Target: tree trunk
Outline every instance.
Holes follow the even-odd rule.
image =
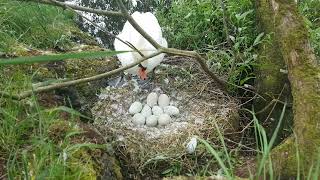
[[[298,168],[302,171],[302,175],[306,176],[311,167],[315,167],[317,162],[320,144],[320,68],[316,61],[316,57],[308,39],[308,32],[293,0],[258,0],[259,4],[266,7],[262,15],[269,15],[268,18],[261,18],[264,24],[272,23],[271,30],[274,34],[273,46],[278,48],[277,53],[281,54],[288,71],[288,78],[290,82],[293,101],[294,129],[294,133],[281,144],[272,150],[272,159],[275,171],[282,176],[296,176]],[[272,59],[272,64],[276,64],[279,66],[281,62],[276,59]]]
[[[256,12],[259,30],[269,36],[268,40],[263,42],[260,47],[260,51],[258,60],[259,66],[256,71],[255,87],[257,91],[262,97],[258,97],[254,102],[255,112],[257,113],[257,117],[266,130],[268,138],[270,139],[278,123],[279,118],[283,109],[283,104],[275,100],[279,100],[282,102],[287,101],[292,104],[292,97],[288,78],[287,74],[282,71],[287,69],[283,56],[281,52],[279,42],[276,36],[274,18],[271,9],[271,5],[269,0],[260,0],[256,2]],[[286,115],[281,126],[282,131],[279,132],[276,144],[280,143],[283,138],[287,137],[290,132],[283,130],[284,129],[291,129],[293,117],[292,107],[288,106],[286,110]]]

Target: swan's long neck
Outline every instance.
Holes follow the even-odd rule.
[[[141,64],[137,65],[140,66],[138,67],[145,71],[147,68],[148,67],[145,67]]]

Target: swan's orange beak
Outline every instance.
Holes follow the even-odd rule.
[[[142,68],[139,68],[138,73],[139,77],[141,78],[139,79],[146,80],[147,78],[147,74],[146,69]]]

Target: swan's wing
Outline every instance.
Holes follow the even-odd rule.
[[[141,22],[141,27],[158,43],[162,46],[164,47],[168,47],[167,41],[162,37],[162,31],[158,21],[154,15],[152,13],[148,12],[143,14],[143,21],[138,21]],[[161,63],[164,58],[164,54],[161,54],[157,56],[150,59],[141,64],[145,67],[147,67],[147,72],[151,71],[157,66]],[[144,55],[147,56],[152,54],[156,52],[156,49],[145,39],[139,34],[141,36],[141,40],[139,46],[141,49]]]
[[[117,54],[117,56],[120,61],[122,65],[129,63],[130,63],[131,60],[132,62],[131,52],[129,52],[125,53]],[[130,49],[127,45],[117,39],[115,39],[114,43],[114,47],[116,51],[129,51]],[[117,36],[117,37],[125,41],[127,39],[125,34],[122,33]]]
[[[167,41],[162,37],[162,33],[161,28],[157,19],[151,12],[146,13],[134,12],[132,15],[133,18],[145,32],[149,34],[152,38],[162,46],[167,47]],[[150,55],[155,52],[156,49],[139,33],[133,28],[129,22],[126,22],[121,33],[117,36],[125,41],[129,42],[138,49],[146,56]],[[124,66],[128,65],[136,61],[141,59],[140,53],[135,52],[130,52],[128,53],[123,53],[117,55],[123,67]],[[148,72],[152,71],[154,68],[160,64],[164,57],[164,54],[161,54],[142,63],[143,66],[146,67]],[[132,49],[125,44],[116,39],[114,43],[114,46],[117,51],[130,50]],[[138,70],[138,66],[130,69],[127,71],[132,74],[137,74]]]
[[[134,61],[133,54],[132,52],[129,52],[125,53],[117,54],[117,56],[122,66],[126,66],[132,64]],[[114,47],[116,51],[130,51],[131,49],[131,48],[122,42],[117,39],[115,39],[114,43]],[[136,67],[131,68],[125,71],[128,72],[130,74],[136,75],[138,72],[138,66],[134,66]],[[117,36],[121,39],[125,41],[127,41],[129,38],[128,34],[122,32]]]

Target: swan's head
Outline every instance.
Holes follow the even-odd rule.
[[[147,69],[140,64],[139,65],[138,75],[141,80],[146,80],[147,78]]]

